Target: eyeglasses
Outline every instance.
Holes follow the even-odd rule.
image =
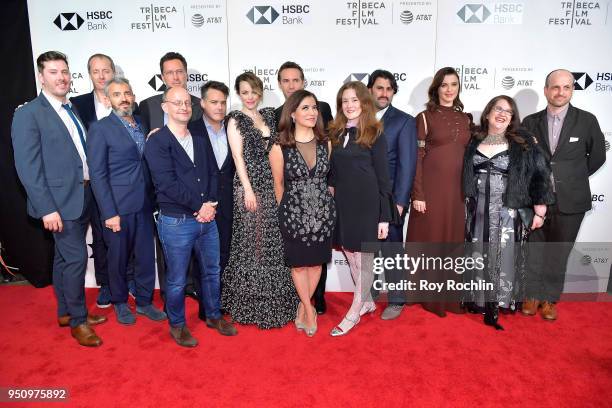
[[[493,108],[494,113],[503,114],[509,116],[513,116],[513,111],[511,110],[506,110],[501,107],[497,105]]]
[[[173,105],[178,108],[185,107],[190,107],[194,106],[194,102],[193,104],[190,100],[188,101],[171,101],[167,100],[163,102],[165,103],[169,103]]]

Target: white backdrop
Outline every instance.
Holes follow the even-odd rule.
[[[213,79],[225,82],[233,89],[233,78],[245,71],[253,71],[265,82],[264,106],[279,106],[283,100],[276,78],[278,66],[287,60],[297,61],[304,69],[308,88],[335,108],[335,95],[342,83],[349,78],[367,81],[367,74],[379,67],[395,73],[400,87],[393,105],[414,115],[421,111],[426,100],[426,90],[436,69],[451,65],[461,72],[463,87],[461,97],[468,111],[478,120],[480,112],[493,95],[508,94],[517,100],[522,117],[546,107],[542,91],[545,75],[555,68],[566,68],[575,73],[579,90],[575,91],[573,104],[596,115],[605,134],[608,150],[612,134],[612,16],[610,1],[568,0],[479,1],[431,0],[344,1],[340,0],[281,1],[209,0],[136,1],[104,0],[28,0],[29,15],[34,59],[45,50],[60,50],[68,55],[73,78],[72,94],[88,93],[92,90],[85,63],[91,54],[101,52],[111,56],[122,73],[131,81],[138,101],[157,93],[161,84],[159,76],[159,58],[168,51],[179,51],[188,61],[189,91],[197,96],[201,83]],[[612,217],[610,177],[611,165],[607,163],[591,179],[594,209],[586,214],[578,239],[582,242],[611,242]],[[603,291],[610,268],[610,250],[602,257],[595,245],[584,245],[569,259],[571,269],[593,266],[600,278],[593,284]],[[352,290],[352,283],[342,255],[335,252],[328,276],[328,290]],[[94,285],[93,265],[90,261],[87,284]],[[230,100],[232,109],[240,108],[233,94]],[[573,291],[592,291],[586,287],[572,287]]]

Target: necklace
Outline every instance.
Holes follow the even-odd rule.
[[[502,134],[490,134],[485,137],[482,142],[483,144],[494,145],[498,145],[507,144],[507,140],[504,133],[500,133]]]
[[[298,143],[306,144],[312,142],[315,138],[314,134],[309,140],[305,141],[301,141],[296,139],[295,141]]]

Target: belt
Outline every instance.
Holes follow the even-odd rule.
[[[88,187],[90,184],[90,180],[83,180],[83,183],[84,187]]]

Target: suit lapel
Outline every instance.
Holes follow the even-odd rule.
[[[161,107],[162,95],[158,95],[153,102],[151,108],[150,106],[151,112],[152,121],[151,127],[152,129],[159,128],[161,129],[164,125],[164,112]]]
[[[574,127],[576,120],[576,111],[572,105],[568,106],[568,110],[562,126],[557,147],[555,151],[556,152],[560,151],[564,145],[568,143],[570,135],[570,130]]]
[[[122,136],[123,140],[127,142],[129,146],[133,147],[133,153],[140,156],[136,142],[133,139],[124,125],[119,118],[115,114],[111,112],[109,116],[112,124],[114,125],[116,129]]]
[[[547,153],[550,158],[552,154],[550,147],[549,139],[548,134],[548,126],[547,111],[545,108],[540,114],[538,121],[538,130],[535,135],[540,145],[544,146],[544,149]]]
[[[56,110],[53,107],[41,91],[40,98],[41,96],[43,101],[43,105],[47,110],[48,116],[56,127],[65,135],[67,141],[71,147],[74,155],[80,163],[81,159],[76,147],[69,131]],[[83,127],[83,132],[85,131]]]

